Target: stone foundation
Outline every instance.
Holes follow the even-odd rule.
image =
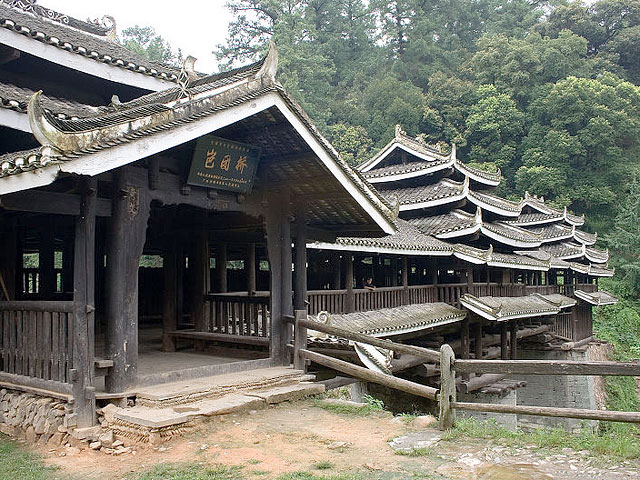
[[[518,390],[511,390],[501,395],[482,393],[481,392],[464,394],[460,393],[457,394],[457,400],[461,402],[480,403],[485,403],[516,406],[518,398]],[[460,417],[470,417],[482,421],[494,420],[502,426],[510,430],[515,431],[518,427],[518,416],[514,414],[495,413],[483,412],[467,411],[457,410],[456,415]]]
[[[16,391],[1,389],[0,394],[0,432],[15,438],[22,438],[31,444],[47,445],[53,448],[65,443],[69,437],[68,433],[73,416],[72,406],[63,400]]]
[[[526,375],[517,377],[518,380],[523,380],[527,382],[527,386],[518,390],[517,399],[517,405],[546,406],[564,408],[591,409],[597,409],[595,390],[595,377],[591,376],[547,375]],[[573,430],[585,423],[595,428],[596,422],[573,419],[524,415],[518,415],[518,421],[520,428],[551,427],[560,426],[568,430]],[[521,358],[535,360],[590,361],[587,348],[568,351],[555,350],[521,349]]]

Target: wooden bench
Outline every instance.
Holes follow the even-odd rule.
[[[270,339],[266,337],[236,335],[216,333],[204,332],[193,330],[178,330],[169,332],[172,337],[197,341],[212,341],[224,343],[269,347]]]

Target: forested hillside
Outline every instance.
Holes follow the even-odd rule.
[[[347,161],[356,165],[389,141],[398,123],[411,135],[423,135],[428,142],[457,143],[459,158],[485,169],[501,168],[504,178],[501,195],[519,199],[526,189],[579,214],[587,213],[587,229],[599,232],[601,245],[616,248],[618,266],[631,262],[638,266],[640,235],[637,225],[628,225],[629,208],[635,208],[635,219],[639,216],[640,191],[632,186],[640,168],[640,0],[603,0],[587,3],[563,1],[496,0],[229,0],[226,6],[234,13],[226,44],[215,49],[222,67],[232,67],[260,57],[270,39],[277,44],[280,56],[279,80],[304,108]]]

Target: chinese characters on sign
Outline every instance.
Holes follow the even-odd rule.
[[[251,190],[260,156],[260,149],[253,146],[228,140],[213,136],[204,136],[199,139],[196,145],[187,184],[243,193],[247,193]]]

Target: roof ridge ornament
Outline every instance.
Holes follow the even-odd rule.
[[[476,212],[475,215],[475,221],[476,225],[478,225],[482,224],[483,221],[482,216],[482,210],[480,206],[477,206]]]
[[[106,36],[108,41],[112,42],[116,42],[117,38],[117,26],[116,21],[114,17],[110,15],[104,15],[97,23],[103,28],[107,29]]]
[[[452,142],[451,148],[451,152],[450,157],[454,159],[455,160],[457,160],[457,147],[455,142]]]
[[[179,99],[187,98],[191,99],[191,95],[188,89],[192,81],[196,80],[198,76],[195,71],[194,66],[197,59],[189,54],[184,61],[177,80],[178,85],[181,91]]]
[[[399,217],[399,213],[400,203],[399,196],[395,192],[392,196],[392,200],[393,200],[391,204],[392,208],[393,219],[394,221],[398,219]]]
[[[486,261],[488,262],[492,260],[493,253],[494,249],[493,244],[490,244],[487,254],[487,256]]]
[[[270,39],[268,46],[267,54],[264,59],[263,64],[258,72],[256,73],[255,78],[258,79],[264,78],[266,80],[270,82],[275,83],[275,79],[278,67],[279,56],[276,44]]]
[[[403,135],[404,137],[406,134],[407,133],[403,130],[401,125],[400,124],[396,124],[395,129],[395,139],[397,140],[401,140]]]

